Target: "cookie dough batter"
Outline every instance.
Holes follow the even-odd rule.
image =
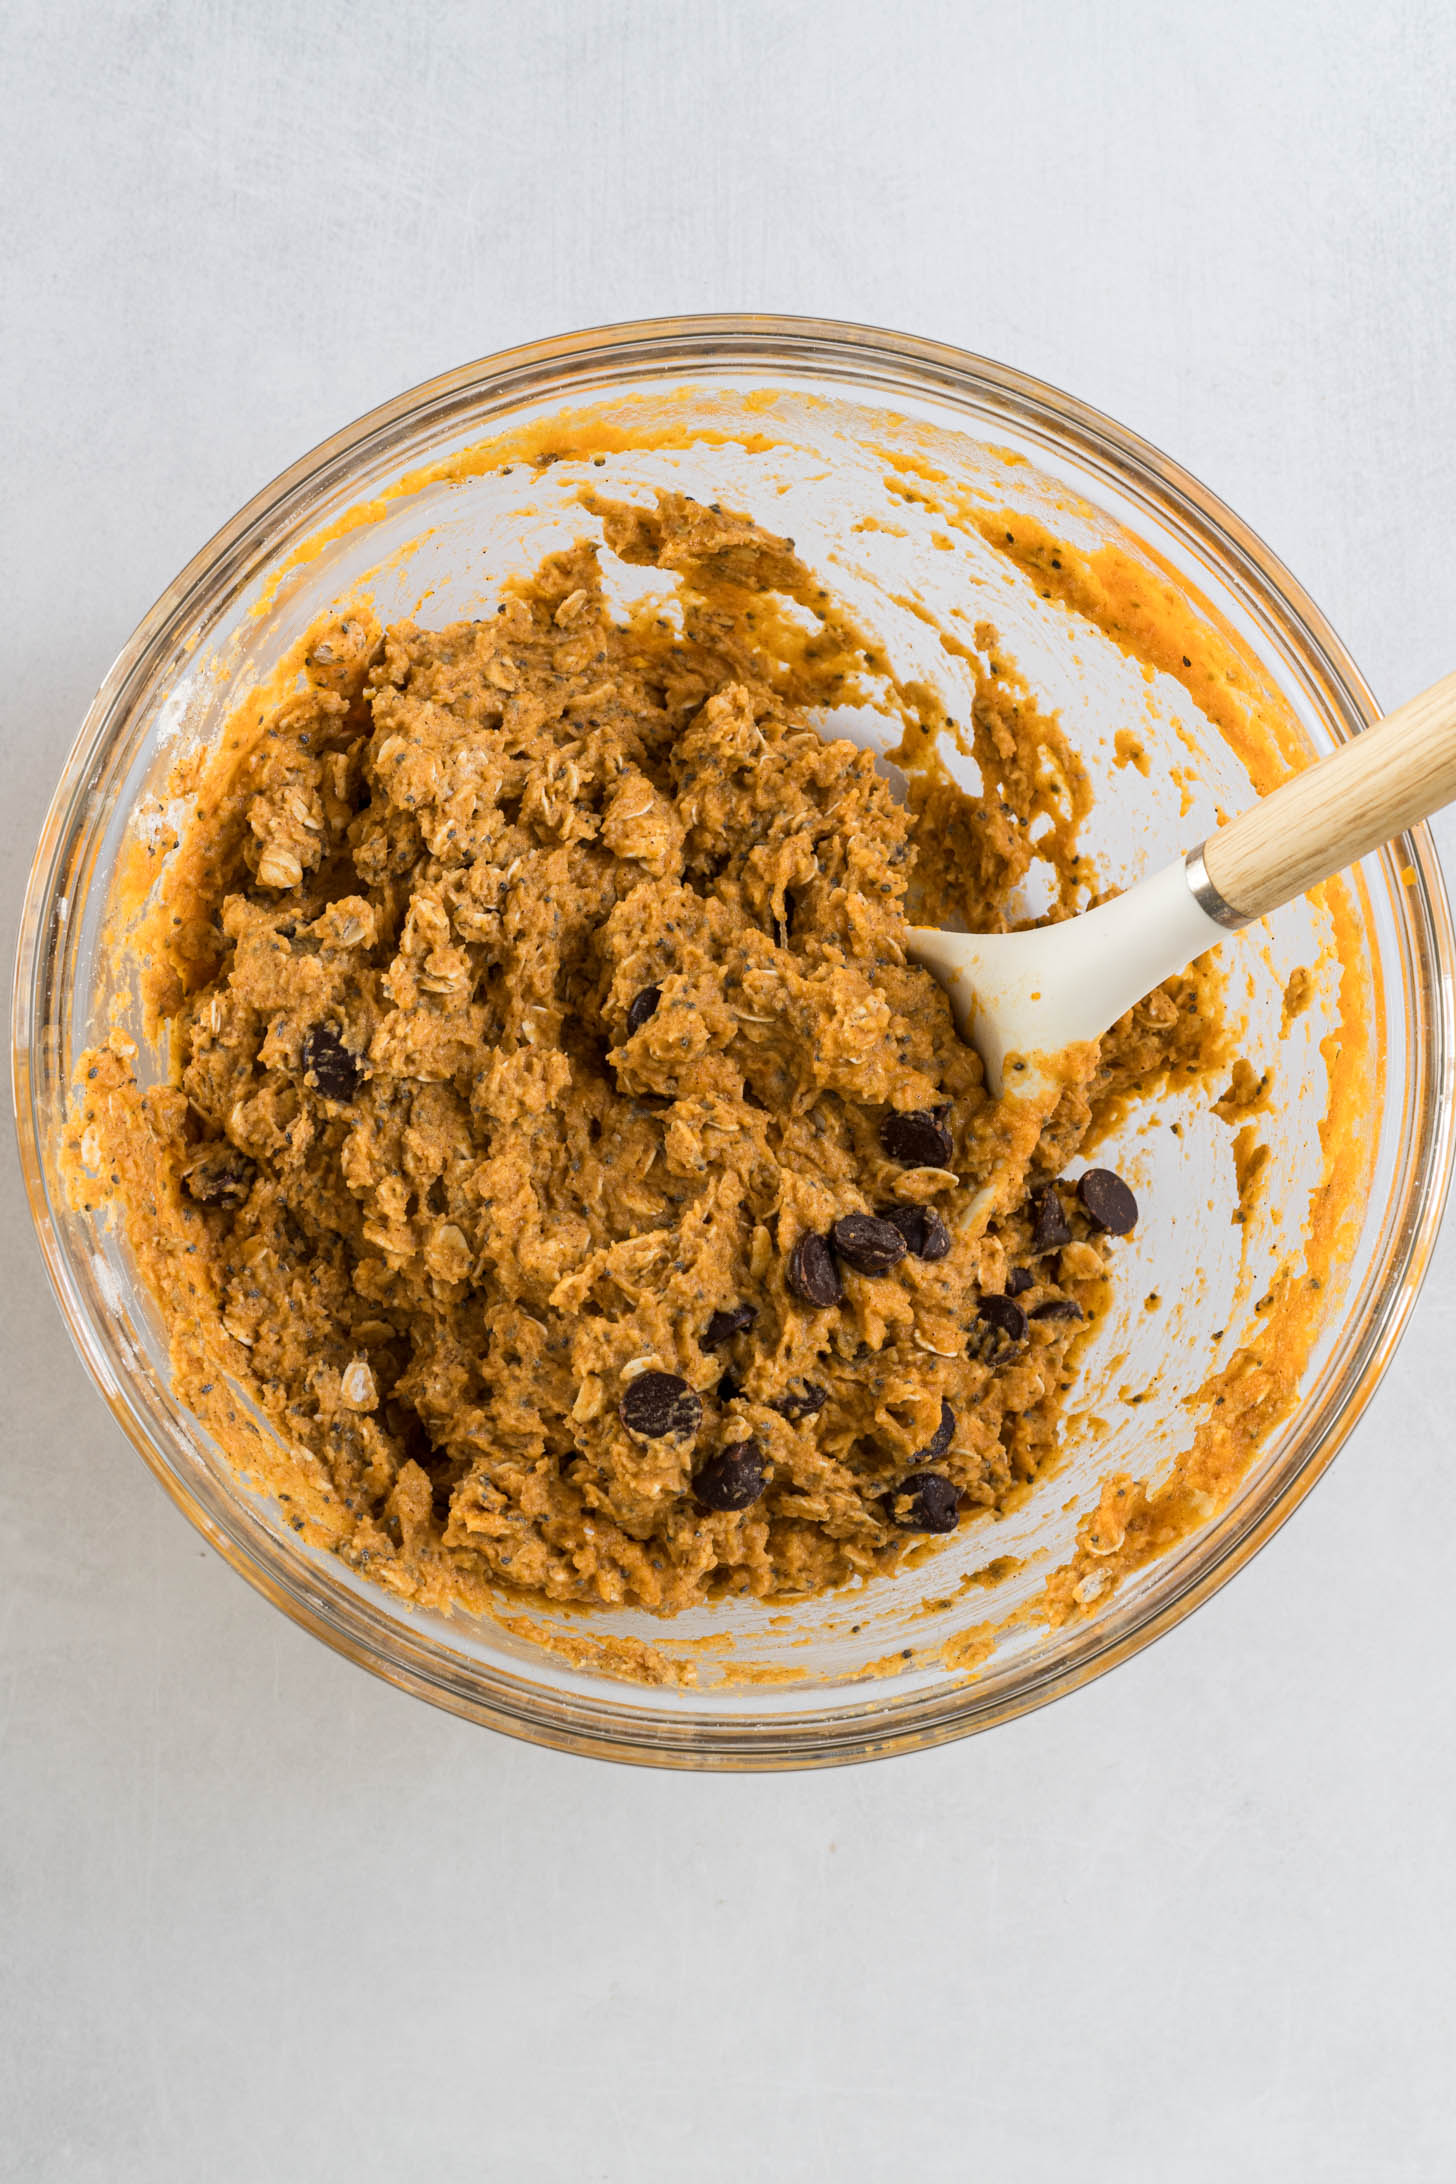
[[[727,1590],[795,1596],[876,1572],[1014,1495],[1050,1462],[1077,1338],[1107,1303],[1109,1253],[1138,1215],[1125,1184],[1076,1158],[1096,1114],[1212,1057],[1193,982],[1170,981],[1085,1056],[1041,1126],[992,1101],[934,980],[904,959],[906,910],[1004,924],[1008,893],[1038,853],[1070,907],[1081,772],[1059,733],[998,664],[970,727],[987,786],[979,805],[925,766],[902,807],[868,753],[822,736],[805,710],[851,696],[873,645],[841,620],[791,546],[741,518],[667,494],[655,510],[597,505],[608,549],[677,579],[675,609],[613,615],[590,541],[553,557],[477,622],[379,632],[362,612],[314,633],[303,686],[203,794],[176,865],[154,971],[175,1038],[174,1084],[139,1095],[123,1043],[89,1057],[80,1128],[102,1135],[143,1272],[179,1337],[178,1387],[211,1398],[219,1371],[245,1390],[287,1452],[287,1493],[346,1559],[407,1596],[477,1608],[503,1586],[561,1601],[633,1603],[668,1613]]]

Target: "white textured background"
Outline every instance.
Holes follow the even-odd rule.
[[[40,1271],[7,1145],[0,1314],[6,1423],[0,1503],[0,2176],[97,2184],[413,2184],[413,2179],[1006,2184],[1445,2184],[1456,2175],[1453,1604],[1456,1228],[1382,1393],[1325,1484],[1263,1556],[1177,1634],[1072,1701],[953,1750],[815,1778],[693,1779],[606,1768],[512,1745],[382,1688],[291,1627],[206,1551],[124,1444],[70,1353]],[[344,420],[434,371],[523,338],[632,315],[727,306],[836,314],[956,340],[1073,388],[1175,453],[1262,530],[1327,609],[1389,705],[1453,665],[1456,646],[1456,15],[1449,0],[1021,0],[515,0],[515,5],[246,0],[110,5],[11,0],[0,45],[6,331],[0,346],[4,912],[8,929],[53,776],[108,659],[175,568],[269,476]]]

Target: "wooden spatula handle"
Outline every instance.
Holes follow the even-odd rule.
[[[1454,672],[1330,755],[1307,768],[1211,836],[1203,846],[1204,869],[1219,894],[1243,920],[1256,918],[1301,894],[1456,797],[1456,676]]]

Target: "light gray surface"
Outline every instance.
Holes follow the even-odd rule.
[[[1396,1367],[1336,1469],[1285,1533],[1191,1624],[1073,1701],[940,1754],[814,1778],[686,1779],[595,1766],[509,1744],[380,1687],[283,1621],[203,1548],[124,1443],[71,1355],[42,1277],[6,1147],[0,1835],[0,2176],[104,2184],[325,2184],[482,2176],[518,2184],[921,2179],[1442,2184],[1456,2174],[1451,1831],[1456,1232],[1449,1233]],[[1451,667],[1456,626],[1455,15],[1447,5],[926,4],[521,0],[513,7],[218,0],[104,7],[21,0],[4,35],[5,203],[3,832],[8,926],[54,773],[106,662],[171,573],[262,481],[339,423],[433,371],[526,337],[654,311],[760,306],[876,321],[961,342],[1070,386],[1177,454],[1268,536],[1331,615],[1389,704]]]

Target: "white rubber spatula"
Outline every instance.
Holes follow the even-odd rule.
[[[1235,930],[1305,892],[1456,797],[1456,677],[1454,672],[1233,819],[1175,865],[1140,881],[1114,900],[1073,919],[1012,935],[974,935],[912,927],[909,953],[943,983],[962,1032],[981,1053],[993,1094],[1030,1092],[1045,1085],[1038,1061],[1098,1037],[1151,990]]]

